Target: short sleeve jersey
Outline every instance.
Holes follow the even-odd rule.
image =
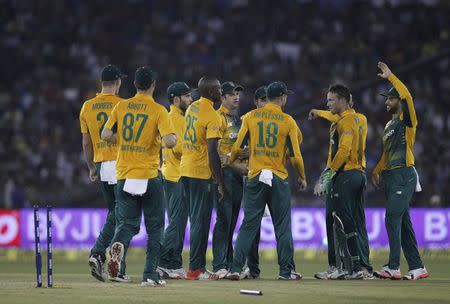
[[[94,162],[100,162],[116,160],[117,154],[117,145],[105,142],[101,138],[101,133],[106,122],[111,112],[118,102],[124,100],[117,95],[100,93],[93,98],[85,101],[81,109],[79,117],[80,121],[81,133],[88,133],[90,136],[92,141],[94,154]]]
[[[159,155],[160,155],[161,141],[159,137],[175,133],[171,124],[167,110],[161,105],[155,102],[152,96],[139,93],[133,97],[119,103],[113,110],[105,126],[106,128],[111,129],[117,124],[118,155],[116,167],[118,180],[130,178],[139,179],[150,179],[157,177],[160,160]]]

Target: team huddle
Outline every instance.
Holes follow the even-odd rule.
[[[193,102],[190,87],[184,82],[175,82],[166,89],[171,112],[153,99],[157,76],[150,67],[136,69],[134,82],[137,92],[133,98],[121,99],[118,94],[124,76],[117,66],[109,65],[101,71],[102,91],[83,104],[80,114],[83,149],[91,181],[99,180],[103,196],[109,206],[106,221],[90,253],[89,262],[92,276],[101,281],[132,282],[126,271],[126,254],[131,240],[139,231],[142,213],[148,237],[142,286],[164,286],[167,279],[208,280],[228,279],[237,280],[260,278],[258,247],[262,216],[271,216],[275,231],[280,280],[300,280],[303,276],[296,271],[291,226],[291,197],[287,166],[288,161],[298,177],[298,188],[303,192],[308,186],[301,149],[302,133],[294,119],[284,111],[290,91],[284,82],[278,81],[256,89],[254,96],[255,109],[239,117],[240,92],[244,89],[230,80],[221,84],[217,78],[206,76],[200,79],[197,88],[199,99]],[[386,198],[386,224],[390,248],[389,262],[378,271],[373,271],[369,258],[369,248],[364,209],[367,121],[366,116],[353,110],[354,104],[349,88],[340,84],[330,86],[327,93],[328,111],[312,109],[308,119],[323,118],[331,122],[329,150],[325,168],[314,187],[314,194],[326,197],[326,222],[328,245],[328,270],[314,274],[317,279],[370,279],[374,277],[413,280],[429,277],[421,259],[409,213],[409,205],[414,191],[420,191],[413,153],[417,120],[412,97],[407,88],[384,63],[379,62],[380,77],[390,80],[393,86],[386,94],[386,109],[393,116],[384,129],[382,157],[372,173],[372,182],[378,188],[382,179]],[[206,255],[213,205],[217,213],[212,240],[213,258],[211,271],[206,268]],[[182,258],[183,244],[188,218],[190,223],[189,269],[184,271]],[[233,249],[233,236],[242,202],[245,215]],[[400,272],[400,252],[402,248],[410,270],[403,278]],[[165,211],[170,222],[164,232]],[[106,253],[109,247],[110,258],[106,264]]]

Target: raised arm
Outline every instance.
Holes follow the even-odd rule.
[[[408,127],[417,127],[418,122],[415,110],[412,96],[406,86],[394,75],[386,64],[382,62],[378,62],[378,66],[382,72],[377,75],[383,78],[388,79],[399,94],[401,100],[401,104],[403,112],[403,118],[406,123]]]

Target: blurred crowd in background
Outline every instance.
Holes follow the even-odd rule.
[[[207,74],[217,76],[222,81],[232,80],[246,88],[241,96],[241,115],[253,108],[253,92],[258,86],[282,79],[296,93],[289,97],[286,112],[294,116],[303,132],[304,140],[301,146],[310,187],[306,193],[300,193],[292,182],[292,203],[296,206],[323,206],[323,198],[313,197],[312,188],[325,165],[328,148],[329,122],[307,120],[311,108],[326,108],[326,89],[331,83],[342,82],[354,90],[355,109],[367,116],[369,125],[367,144],[367,173],[371,171],[382,152],[381,136],[385,124],[390,118],[385,110],[384,98],[377,94],[390,86],[382,81],[363,87],[363,83],[377,78],[377,62],[383,59],[394,71],[422,59],[432,58],[450,48],[450,3],[446,1],[424,0],[420,1],[384,0],[361,1],[341,0],[223,0],[205,1],[183,0],[162,1],[136,0],[123,1],[33,0],[14,1],[1,0],[0,52],[2,60],[0,78],[0,126],[1,134],[0,157],[0,208],[21,208],[37,203],[69,207],[104,207],[98,185],[90,183],[82,152],[78,115],[83,102],[99,92],[99,76],[102,67],[110,63],[119,65],[129,76],[123,83],[120,93],[121,97],[131,97],[135,92],[133,82],[135,68],[150,64],[158,73],[156,100],[168,106],[165,90],[173,81],[184,81],[194,87],[200,77]],[[413,206],[450,206],[450,144],[449,140],[450,78],[450,60],[448,55],[421,64],[398,75],[413,94],[419,121],[415,148],[416,166],[424,189],[413,198]],[[384,206],[384,194],[367,185],[367,206]]]

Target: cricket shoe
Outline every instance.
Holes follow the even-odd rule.
[[[423,279],[429,277],[429,273],[427,271],[425,267],[421,268],[419,268],[412,270],[409,271],[407,275],[403,276],[403,280],[416,280]]]
[[[126,283],[132,283],[132,281],[131,277],[126,274],[120,274],[116,277],[110,277],[109,280],[113,282]]]
[[[367,269],[363,267],[362,269],[363,273],[363,280],[371,280],[375,278],[372,271],[370,271]]]
[[[206,269],[205,272],[203,272],[199,269],[195,269],[193,270],[189,269],[186,274],[186,280],[210,280],[210,278],[213,274],[214,273]]]
[[[319,272],[315,273],[314,277],[317,279],[323,280],[327,280],[333,278],[331,277],[335,277],[338,278],[339,274],[339,269],[334,266],[328,266],[330,267],[326,270],[328,271]]]
[[[240,280],[249,279],[260,279],[260,275],[259,274],[255,274],[251,273],[250,268],[248,267],[246,267],[245,270],[240,273]]]
[[[278,280],[300,280],[302,279],[302,275],[301,274],[297,272],[291,271],[291,272],[289,276],[290,277],[285,277],[280,275],[278,276]]]
[[[124,246],[123,244],[119,242],[115,242],[110,248],[110,252],[111,258],[108,263],[108,273],[110,278],[114,278],[117,277],[120,271],[120,266],[123,258],[124,252]]]
[[[375,277],[381,278],[383,279],[400,280],[402,277],[401,273],[399,269],[390,269],[387,264],[386,266],[384,266],[378,271],[376,271],[373,273]]]
[[[152,280],[148,278],[147,279],[142,281],[141,283],[141,287],[165,287],[166,285],[166,281],[164,280]]]
[[[100,256],[101,255],[96,254],[89,256],[88,262],[91,269],[91,275],[95,278],[100,281],[105,282],[105,277],[103,271],[103,262]]]
[[[240,279],[240,273],[238,272],[228,272],[228,273],[225,277],[225,279],[227,279],[235,281],[239,281]]]
[[[184,268],[174,269],[170,269],[158,266],[157,268],[157,272],[160,274],[161,278],[166,279],[182,279],[186,278],[186,270],[185,272]]]
[[[228,270],[226,269],[220,269],[217,271],[212,273],[209,278],[211,280],[215,280],[224,279],[227,274],[228,274]]]
[[[364,278],[364,271],[362,270],[358,270],[360,271],[355,271],[350,274],[346,274],[343,278],[343,279],[348,280],[363,280]]]

